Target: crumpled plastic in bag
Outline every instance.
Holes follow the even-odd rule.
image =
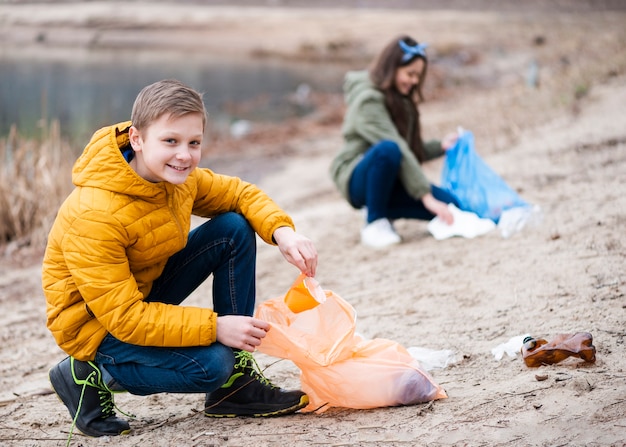
[[[511,338],[506,342],[498,345],[491,350],[491,352],[494,356],[495,360],[501,360],[506,352],[509,358],[514,358],[519,353],[521,348],[523,344],[523,340],[529,335],[525,334],[523,335],[515,336]]]
[[[270,322],[271,327],[258,349],[262,353],[272,356],[291,360],[301,371],[300,379],[302,389],[309,397],[309,404],[302,411],[306,412],[315,411],[322,412],[331,407],[340,407],[360,409],[415,404],[448,397],[445,392],[420,365],[403,346],[396,342],[380,338],[367,340],[355,333],[356,323],[356,312],[350,304],[332,291],[325,290],[326,301],[312,308],[296,313],[292,312],[286,304],[283,296],[268,300],[259,304],[254,317]]]
[[[433,218],[427,225],[429,232],[433,235],[435,239],[440,240],[446,239],[455,236],[461,236],[467,238],[473,238],[487,233],[496,228],[496,224],[491,219],[481,218],[475,213],[458,209],[454,204],[450,203],[448,207],[454,218],[453,224],[449,225],[438,217]]]

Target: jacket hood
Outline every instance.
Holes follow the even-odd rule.
[[[129,129],[132,123],[128,121],[102,128],[95,132],[85,149],[74,165],[72,172],[72,180],[75,185],[81,187],[92,187],[114,192],[146,198],[154,197],[165,188],[165,183],[150,183],[136,173],[124,158],[121,149],[129,145]]]
[[[374,85],[371,81],[368,70],[364,70],[360,71],[351,71],[346,74],[343,87],[346,104],[351,104],[355,99],[365,92],[369,92],[378,94],[382,94]]]

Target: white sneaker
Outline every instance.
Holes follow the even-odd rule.
[[[361,242],[365,245],[374,248],[384,248],[401,242],[401,237],[397,234],[389,220],[386,218],[380,218],[366,225],[361,231]]]

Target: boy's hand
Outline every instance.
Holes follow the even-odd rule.
[[[261,345],[261,341],[265,336],[270,327],[269,323],[248,316],[234,315],[226,315],[217,317],[217,341],[232,348],[254,352],[257,346]]]
[[[274,231],[273,237],[277,244],[284,258],[290,263],[295,266],[303,273],[311,277],[315,277],[318,257],[316,249],[312,241],[305,237],[296,233],[291,227],[280,227]]]

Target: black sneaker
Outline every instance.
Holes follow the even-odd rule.
[[[112,391],[103,383],[101,372],[94,363],[75,360],[73,357],[68,357],[50,370],[49,375],[50,381],[54,390],[62,402],[66,405],[77,428],[86,435],[94,437],[128,434],[131,430],[128,422],[115,416]]]
[[[303,391],[286,391],[274,386],[261,374],[255,370],[256,362],[250,353],[246,351],[235,351],[237,360],[231,378],[219,389],[206,395],[204,414],[208,417],[234,417],[238,416],[261,417],[278,416],[293,413],[309,404],[308,396]]]

